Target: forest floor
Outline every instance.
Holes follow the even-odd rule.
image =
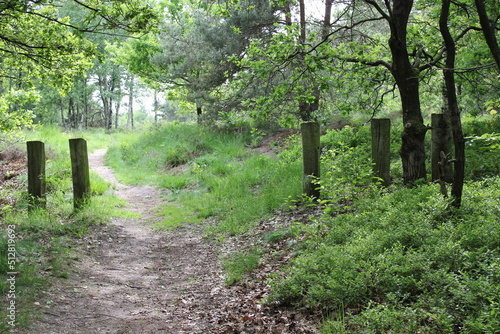
[[[270,293],[266,280],[269,274],[278,272],[281,265],[288,262],[290,256],[280,243],[271,246],[258,269],[240,282],[231,286],[226,285],[220,259],[221,255],[255,241],[258,235],[279,225],[307,219],[308,213],[301,212],[283,213],[262,222],[253,234],[229,239],[227,243],[221,244],[209,239],[204,229],[207,222],[196,225],[188,225],[169,231],[161,231],[151,228],[152,224],[162,218],[155,215],[157,207],[166,201],[160,190],[146,186],[130,186],[119,183],[110,169],[104,165],[105,150],[98,150],[88,156],[91,168],[112,184],[117,195],[128,203],[127,210],[139,213],[141,218],[112,218],[111,223],[96,228],[91,235],[76,241],[75,250],[78,254],[78,260],[73,263],[70,276],[65,279],[55,277],[50,288],[37,303],[41,314],[29,328],[18,328],[15,333],[65,334],[78,333],[311,333],[317,333],[313,326],[314,317],[294,310],[260,303]]]

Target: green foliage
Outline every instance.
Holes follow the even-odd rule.
[[[466,174],[467,179],[478,180],[487,177],[495,176],[500,174],[500,133],[485,133],[479,136],[468,137],[466,143]]]
[[[29,108],[33,106],[34,103],[38,101],[40,97],[36,91],[30,90],[32,91],[15,90],[11,89],[10,91],[3,93],[0,97],[0,140],[11,140],[20,135],[20,129],[31,126],[34,115]]]
[[[258,267],[260,262],[260,252],[255,249],[248,252],[239,252],[231,254],[230,256],[223,261],[223,266],[226,272],[226,277],[225,281],[227,285],[233,285],[242,278],[244,274],[248,273],[252,271]]]
[[[469,333],[500,331],[497,320],[489,315],[498,313],[500,278],[498,262],[500,251],[498,218],[500,211],[500,179],[494,178],[479,182],[467,184],[464,193],[464,205],[460,210],[450,211],[448,202],[439,195],[435,185],[423,185],[412,189],[372,190],[368,195],[353,202],[351,211],[334,217],[326,215],[317,221],[303,227],[303,234],[307,237],[298,256],[294,259],[286,278],[273,282],[275,293],[271,299],[327,312],[338,312],[339,308],[345,309],[343,314],[329,320],[331,327],[342,328],[343,332],[354,333],[406,332],[449,333],[459,330]]]
[[[322,203],[329,203],[333,205],[327,209],[332,210],[335,206],[340,205],[344,206],[348,203],[357,198],[363,191],[363,187],[369,185],[372,179],[371,151],[367,149],[371,139],[368,127],[352,128],[348,126],[341,130],[332,130],[327,132],[321,139],[323,150],[321,161],[323,168],[320,184],[322,196],[326,199]]]
[[[473,137],[474,136],[480,136],[487,133],[500,133],[500,117],[496,116],[490,119],[480,118],[476,118],[469,120],[463,121],[463,131],[465,136]]]

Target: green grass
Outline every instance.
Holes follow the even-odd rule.
[[[282,206],[288,196],[298,196],[300,192],[300,166],[297,162],[286,163],[265,156],[251,155],[242,160],[231,156],[222,156],[218,154],[199,158],[195,162],[192,171],[197,177],[198,183],[201,189],[197,192],[188,192],[179,197],[179,201],[196,212],[202,217],[215,216],[219,218],[219,224],[213,228],[213,232],[236,234],[243,233],[252,227],[256,221]]]
[[[223,266],[226,272],[225,281],[227,285],[233,285],[244,277],[244,275],[250,272],[258,267],[260,263],[260,257],[262,252],[255,249],[250,250],[245,252],[237,252],[232,254],[223,261]]]
[[[160,211],[156,215],[164,217],[162,221],[154,225],[160,229],[171,230],[183,225],[191,223],[195,224],[200,223],[201,219],[189,211],[175,203],[170,203],[160,207]]]
[[[157,227],[172,228],[184,222],[198,222],[204,218],[215,217],[219,223],[212,228],[212,232],[226,234],[240,234],[251,228],[256,221],[280,207],[289,196],[299,196],[301,189],[300,176],[301,165],[296,159],[284,161],[251,153],[245,145],[248,136],[213,131],[194,125],[172,123],[153,128],[139,135],[124,138],[108,151],[107,160],[116,171],[123,182],[134,184],[148,184],[169,189],[176,204],[165,206],[160,213],[166,218]]]

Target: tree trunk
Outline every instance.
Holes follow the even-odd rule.
[[[480,22],[483,33],[487,44],[500,71],[500,48],[498,42],[496,38],[496,34],[495,30],[496,30],[494,21],[489,19],[487,12],[485,4],[485,0],[475,0],[476,9],[477,9]],[[499,1],[495,0],[493,1]]]
[[[318,181],[320,177],[320,126],[318,122],[305,122],[301,124],[303,160],[303,173],[302,177],[303,185],[303,194],[311,197],[318,201],[320,197],[320,193]]]
[[[198,104],[196,105],[197,119],[197,123],[200,124],[202,123],[202,117],[201,119],[202,113],[202,106]]]
[[[134,77],[130,75],[129,92],[129,96],[127,124],[127,128],[132,129],[134,128],[134,112],[133,108],[134,94]]]
[[[119,112],[121,104],[119,100],[118,100],[115,105],[115,129],[118,129],[119,123]]]
[[[431,141],[431,180],[434,181],[440,180],[442,182],[453,183],[453,170],[451,165],[447,163],[443,164],[443,155],[449,159],[451,158],[452,142],[452,136],[449,118],[449,108],[447,114],[431,114],[431,126],[432,130]]]
[[[112,129],[113,117],[112,98],[110,97],[105,100],[108,100],[107,106],[106,119],[107,120],[106,125],[106,130],[110,130]]]
[[[458,207],[461,205],[462,193],[464,180],[465,162],[465,142],[463,134],[456,92],[454,71],[456,51],[455,43],[450,33],[448,26],[448,20],[451,0],[442,0],[442,5],[440,17],[440,28],[446,48],[446,68],[443,73],[445,81],[447,98],[450,110],[450,120],[452,128],[455,150],[455,159],[453,184],[451,194],[453,198],[452,206]]]
[[[87,92],[88,89],[87,80],[85,77],[83,87],[84,87],[83,91],[82,98],[84,105],[84,123],[85,129],[87,129],[89,125],[90,108],[88,102],[89,100]]]
[[[61,126],[66,129],[67,126],[66,123],[64,108],[64,101],[61,99],[59,99],[60,112],[61,118]]]
[[[372,119],[371,124],[372,146],[372,159],[374,179],[375,182],[380,182],[384,186],[389,186],[391,182],[390,171],[390,131],[391,123],[390,119]]]
[[[314,79],[310,80],[310,82],[306,83],[306,88],[307,86],[312,90],[313,102],[303,101],[299,102],[299,114],[303,122],[308,122],[313,120],[312,114],[319,109],[320,96],[320,92]],[[300,34],[299,39],[301,44],[306,45],[306,23],[305,8],[305,4],[304,0],[299,0],[300,18]],[[329,17],[327,18],[325,13],[325,17],[323,22],[323,26],[326,30],[326,26],[329,21]],[[298,59],[303,62],[303,56],[299,55]],[[328,8],[328,0],[325,12],[327,12]],[[325,34],[325,31],[322,32]]]
[[[154,93],[154,119],[155,125],[158,121],[158,102],[157,91],[155,88]]]
[[[299,113],[302,121],[307,122],[312,121],[313,119],[313,112],[317,111],[319,108],[320,94],[319,90],[315,89],[314,90],[314,101],[312,102],[299,102]]]
[[[400,94],[403,112],[403,121],[404,129],[401,136],[402,140],[402,144],[400,154],[402,160],[403,174],[403,183],[407,184],[418,179],[426,178],[424,138],[428,128],[423,124],[423,119],[421,111],[419,95],[419,71],[414,67],[410,61],[407,49],[407,27],[410,13],[413,5],[413,1],[405,0],[394,0],[392,10],[389,17],[389,23],[391,31],[391,35],[389,41],[392,57],[392,64],[391,71],[397,83]]]

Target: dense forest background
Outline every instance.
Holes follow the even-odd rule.
[[[133,126],[134,110],[140,120],[146,117],[192,119],[198,117],[206,123],[237,124],[250,121],[257,125],[274,126],[291,126],[302,120],[315,119],[329,125],[339,122],[365,122],[373,116],[388,116],[406,125],[416,117],[419,124],[431,113],[448,112],[452,109],[447,96],[452,88],[446,85],[444,73],[453,73],[456,101],[462,115],[475,117],[487,114],[498,108],[498,81],[499,63],[497,33],[498,3],[481,1],[450,4],[421,1],[384,4],[373,1],[350,2],[320,1],[230,1],[226,2],[188,1],[122,2],[40,1],[2,1],[2,22],[0,38],[2,42],[2,131],[31,123],[57,123],[67,128],[98,127],[113,128]],[[147,90],[149,98],[141,110],[135,102],[145,96]],[[453,57],[453,67],[446,61]]]

